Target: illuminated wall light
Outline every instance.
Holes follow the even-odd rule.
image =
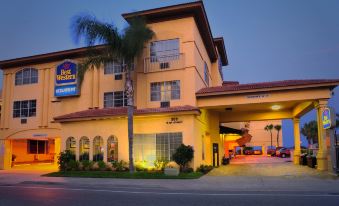
[[[277,110],[281,109],[281,106],[279,105],[274,105],[270,108],[273,110]]]

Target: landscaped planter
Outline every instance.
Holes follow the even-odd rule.
[[[305,154],[301,155],[300,154],[299,163],[301,165],[307,165],[307,159]]]
[[[307,165],[311,168],[315,168],[316,163],[317,165],[316,158],[316,157],[311,156],[307,156]]]
[[[178,176],[179,174],[179,169],[177,168],[165,168],[164,171],[165,175],[172,176]]]

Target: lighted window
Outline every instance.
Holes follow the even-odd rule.
[[[178,80],[174,80],[176,81],[157,82],[151,83],[151,101],[167,101],[171,100],[180,99],[180,81]]]
[[[147,134],[135,134],[133,141],[133,148],[134,160],[138,162],[139,161],[145,161],[147,165],[153,165],[154,161],[157,160],[164,161],[168,161],[172,160],[172,157],[176,150],[182,143],[182,132],[176,133],[169,133]]]
[[[76,152],[76,139],[73,137],[68,137],[66,141],[66,150],[71,151],[74,155]]]
[[[31,84],[38,83],[38,70],[37,70],[33,68],[26,68],[21,70],[17,72],[16,71],[15,78],[15,85],[20,85]]]
[[[127,106],[127,97],[124,91],[117,91],[115,92],[105,92],[104,95],[104,108],[116,107],[120,107]]]
[[[118,161],[118,139],[114,136],[113,135],[111,136],[107,139],[107,160],[108,162],[113,161]]]
[[[82,136],[84,137],[81,137],[79,144],[79,154],[80,152],[79,160],[81,161],[85,160],[89,160],[89,155],[90,145],[90,141],[88,137]]]
[[[28,117],[32,117],[36,116],[36,100],[26,100],[22,101],[14,101],[13,106],[13,118]]]
[[[99,136],[96,136],[93,141],[93,161],[103,161],[103,155],[104,151],[103,146],[103,138]]]
[[[151,42],[150,47],[150,58],[151,62],[166,62],[178,59],[179,57],[179,39],[169,39],[171,40],[167,40],[157,41]]]
[[[208,67],[206,62],[204,62],[204,79],[207,85],[208,87],[209,85],[209,72]]]
[[[48,152],[48,141],[46,140],[27,140],[27,149],[28,149],[27,153],[30,154],[47,154]]]

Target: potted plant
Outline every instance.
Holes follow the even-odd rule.
[[[178,176],[179,174],[179,166],[174,162],[169,162],[164,169],[164,174],[170,176]]]
[[[316,158],[314,155],[312,150],[309,150],[309,152],[306,158],[307,158],[307,165],[311,168],[315,168],[316,163],[317,165]]]

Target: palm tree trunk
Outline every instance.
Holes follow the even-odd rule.
[[[273,145],[273,142],[272,131],[270,129],[271,142],[271,149]]]
[[[277,145],[279,148],[279,129],[277,132]]]
[[[126,72],[126,78],[125,89],[127,98],[128,112],[127,110],[128,116],[128,132],[129,152],[129,169],[130,173],[134,173],[135,168],[134,170],[133,150],[133,138],[134,134],[133,129],[133,116],[134,110],[133,85],[131,77],[131,72],[129,68],[128,68]]]

